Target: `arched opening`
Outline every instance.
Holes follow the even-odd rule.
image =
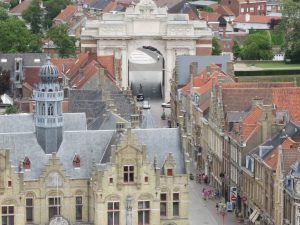
[[[128,70],[128,84],[132,91],[134,96],[138,96],[142,93],[145,100],[148,99],[162,99],[164,96],[164,63],[164,58],[160,51],[155,48],[151,46],[142,46],[134,51],[129,55]]]

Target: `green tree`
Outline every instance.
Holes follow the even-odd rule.
[[[19,4],[19,0],[10,0],[10,9],[13,8]]]
[[[2,21],[0,21],[0,52],[5,53],[29,52],[39,52],[41,47],[39,43],[39,37],[31,33],[31,31],[27,29],[25,23],[17,18],[15,17],[11,17],[6,20]]]
[[[68,27],[66,24],[62,24],[60,25],[51,27],[48,32],[48,36],[54,43],[57,47],[58,51],[60,57],[66,57],[75,56],[76,54],[76,45],[75,47],[76,38],[68,35],[69,28]]]
[[[19,108],[15,105],[11,105],[7,107],[5,113],[8,114],[15,114],[19,112]]]
[[[239,58],[240,56],[241,51],[241,47],[240,47],[238,42],[235,40],[234,39],[233,48],[233,52],[234,58],[235,60]]]
[[[33,0],[30,4],[30,6],[22,13],[22,17],[25,21],[26,23],[30,24],[31,30],[34,33],[40,33],[42,32],[43,20],[43,14],[44,16],[43,10],[40,6],[41,0]]]
[[[261,32],[257,33],[249,34],[245,42],[240,54],[241,58],[245,60],[270,60],[273,58],[272,47],[270,36],[266,33]]]
[[[219,43],[217,38],[215,37],[213,37],[212,42],[212,55],[220,55],[222,51],[221,48],[220,44]]]
[[[285,51],[286,55],[286,59],[289,59],[291,63],[300,63],[300,57],[299,59],[300,51],[300,42],[299,44],[300,36],[300,30],[299,32],[300,24],[299,14],[300,10],[300,1],[298,0],[282,0],[282,10],[283,16],[281,21],[279,27],[281,30],[285,35],[284,42],[283,41],[282,47]]]
[[[0,7],[0,20],[4,20],[8,19],[8,14],[6,9],[2,7]]]
[[[70,0],[48,0],[44,1],[44,4],[46,12],[44,24],[45,27],[49,28],[52,26],[52,22],[55,17],[60,13],[62,9],[66,8],[67,5],[70,4]]]

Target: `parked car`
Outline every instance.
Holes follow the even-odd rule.
[[[148,101],[144,101],[143,104],[143,109],[150,109],[151,108],[149,102]]]
[[[137,101],[144,101],[144,97],[143,93],[139,93],[137,96]]]
[[[164,103],[166,102],[162,103],[161,102],[161,107],[164,108],[171,108],[171,106],[170,102]]]

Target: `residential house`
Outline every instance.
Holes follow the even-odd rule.
[[[20,0],[18,6],[17,4],[14,8],[10,9],[9,14],[9,15],[14,16],[18,16],[16,17],[22,18],[22,12],[26,10],[30,5],[32,1],[33,0],[26,0],[22,1]]]
[[[226,6],[234,13],[236,17],[240,15],[248,14],[255,15],[266,15],[266,0],[223,0],[221,3],[221,5]]]
[[[244,31],[253,30],[268,30],[273,29],[274,25],[275,25],[280,21],[281,17],[275,16],[263,16],[246,14],[245,15],[241,15],[234,19],[233,24],[234,30],[238,31],[240,30]]]

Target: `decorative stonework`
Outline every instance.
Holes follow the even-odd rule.
[[[71,223],[67,220],[61,216],[57,216],[53,218],[52,218],[49,223],[49,225],[71,225]]]
[[[51,172],[48,176],[47,178],[46,185],[48,187],[62,187],[63,185],[63,179],[61,175],[59,173],[55,172]]]

